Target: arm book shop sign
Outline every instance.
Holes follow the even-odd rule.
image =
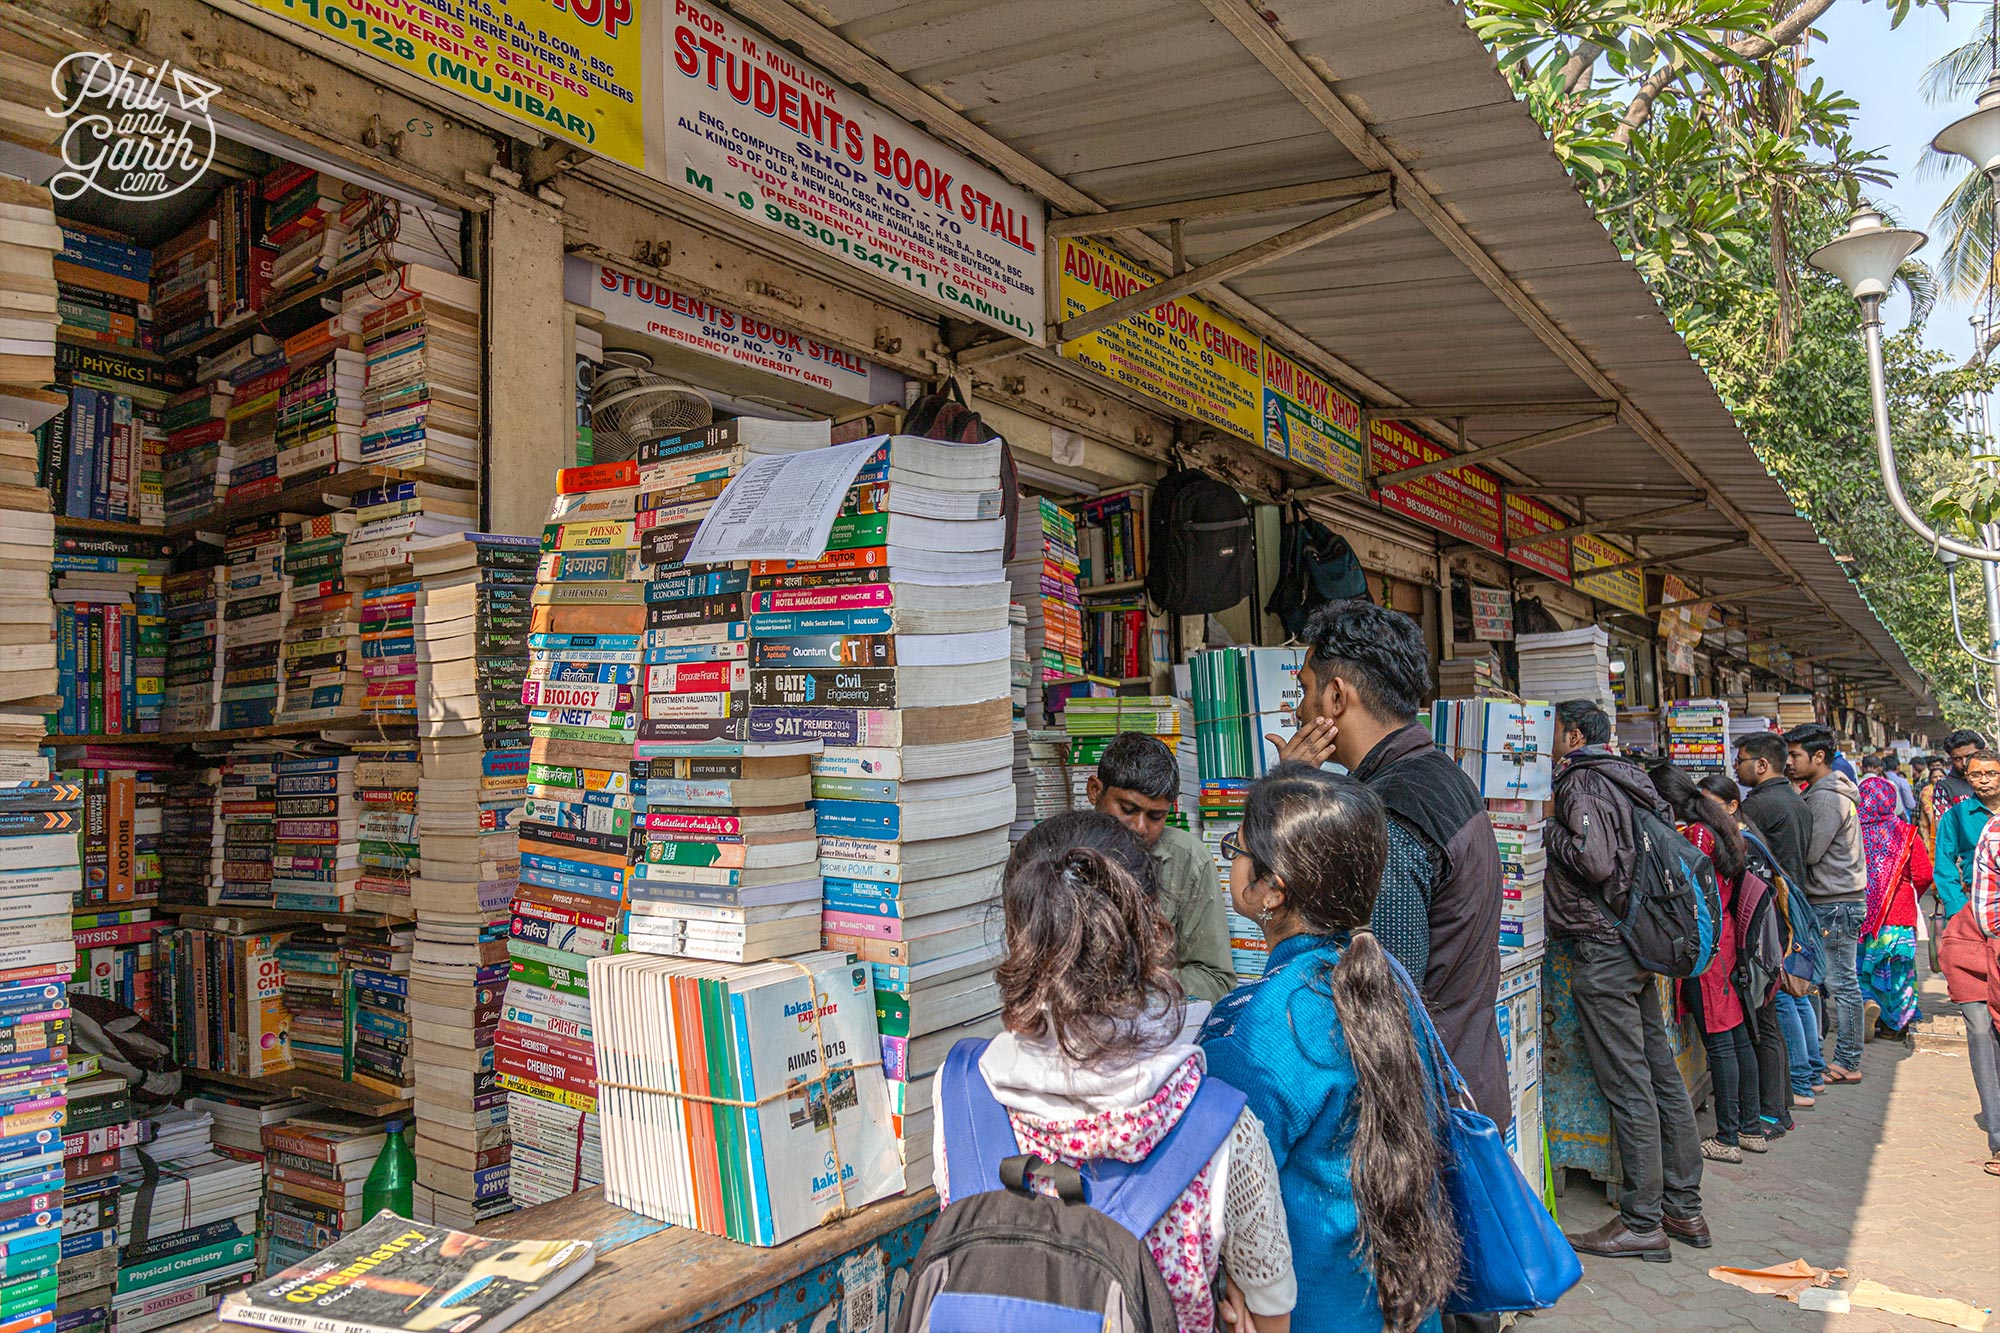
[[[1043,342],[1044,207],[1040,200],[873,104],[734,18],[693,0],[674,0],[664,81],[664,138],[650,175],[852,267],[1028,341]]]
[[[259,8],[304,26],[333,42],[392,65],[426,83],[473,100],[489,110],[635,168],[644,166],[643,41],[637,0],[397,0],[251,0]],[[404,132],[428,133],[421,121],[403,127]]]

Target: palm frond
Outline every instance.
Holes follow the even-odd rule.
[[[1920,89],[1927,102],[1937,105],[1959,102],[1969,93],[1979,88],[1993,67],[1993,41],[1990,28],[1982,27],[1978,36],[1941,56],[1926,68],[1920,79]]]
[[[1946,294],[1956,298],[1974,297],[1990,280],[1994,269],[1994,222],[1991,184],[1983,174],[1969,168],[1933,214],[1933,224],[1942,234],[1935,264],[1936,274]]]

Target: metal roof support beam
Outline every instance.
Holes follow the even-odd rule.
[[[1662,524],[1656,525],[1632,526],[1610,529],[1632,537],[1675,536],[1691,539],[1715,539],[1738,534],[1732,528],[1691,529]]]
[[[1174,223],[1273,211],[1388,191],[1392,185],[1388,173],[1375,172],[1305,184],[1266,188],[1198,198],[1184,201],[1052,219],[1045,226],[1048,238],[1103,236],[1130,229],[1168,225]]]
[[[1623,532],[1634,524],[1707,510],[1710,503],[1704,499],[1662,509],[1603,519],[1587,523],[1569,526],[1509,543],[1509,550],[1540,544],[1559,539],[1605,532]],[[1592,574],[1606,572],[1602,570],[1592,570]]]
[[[1406,164],[1376,138],[1362,119],[1285,38],[1259,5],[1249,0],[1200,0],[1206,10],[1310,113],[1365,167],[1394,175],[1398,206],[1415,217],[1593,393],[1618,401],[1626,424],[1692,486],[1703,487],[1700,468],[1652,422],[1636,409],[1592,359],[1429,192]],[[1750,544],[1782,574],[1799,573],[1781,551],[1758,531],[1753,519],[1719,493],[1714,507],[1746,535]],[[1836,623],[1840,619],[1822,596],[1807,583],[1801,589]]]
[[[1530,416],[1603,415],[1617,412],[1619,405],[1615,400],[1588,399],[1581,400],[1505,403],[1449,403],[1432,405],[1365,409],[1364,416],[1371,420],[1405,421],[1429,418],[1443,419]]]
[[[1700,498],[1702,491],[1690,493],[1686,488],[1642,484],[1636,485],[1607,484],[1596,486],[1582,486],[1573,484],[1536,485],[1524,484],[1507,484],[1502,486],[1502,494],[1582,500],[1594,498],[1642,498],[1669,501]]]
[[[1749,544],[1747,539],[1740,538],[1726,542],[1643,557],[1607,566],[1575,571],[1575,577],[1581,578],[1615,574],[1637,569],[1649,568],[1741,548]]]
[[[1617,423],[1617,415],[1612,413],[1496,444],[1449,455],[1444,458],[1377,475],[1373,483],[1378,487],[1408,482],[1440,472],[1452,471],[1602,431]]]
[[[1245,272],[1349,232],[1395,210],[1391,195],[1385,191],[1168,278],[1049,329],[1052,337],[1058,343],[1086,336],[1162,303],[1210,287]]]
[[[1650,604],[1645,609],[1648,614],[1681,607],[1706,603],[1727,603],[1753,592],[1764,590],[1787,589],[1797,586],[1793,580],[1765,584],[1735,592],[1708,593],[1701,595]]]

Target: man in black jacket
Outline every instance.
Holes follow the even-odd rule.
[[[1479,789],[1414,721],[1429,682],[1428,654],[1420,627],[1408,616],[1361,601],[1338,601],[1317,610],[1301,635],[1310,648],[1300,671],[1299,731],[1278,743],[1282,757],[1317,765],[1334,758],[1373,790],[1388,810],[1389,855],[1371,923],[1375,935],[1418,982],[1433,1022],[1480,1109],[1504,1130],[1511,1121],[1511,1097],[1495,1013],[1500,972],[1499,933],[1502,875],[1498,849]]]
[[[1776,733],[1755,733],[1738,742],[1735,769],[1736,782],[1747,791],[1740,805],[1740,816],[1760,833],[1779,866],[1794,885],[1804,886],[1811,817],[1796,786],[1785,775],[1787,749],[1784,737]]]
[[[1612,922],[1624,909],[1638,858],[1638,806],[1669,817],[1644,770],[1610,750],[1611,722],[1602,710],[1589,701],[1569,701],[1557,706],[1553,814],[1543,829],[1548,866],[1545,905],[1549,935],[1573,941],[1572,996],[1586,1053],[1607,1103],[1624,1176],[1618,1217],[1592,1232],[1569,1237],[1580,1252],[1606,1257],[1639,1257],[1660,1263],[1671,1260],[1670,1237],[1703,1249],[1712,1243],[1699,1195],[1703,1160],[1692,1104],[1669,1044],[1656,976],[1637,961]]]

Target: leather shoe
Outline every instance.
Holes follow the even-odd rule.
[[[1645,1232],[1634,1231],[1626,1225],[1621,1217],[1615,1217],[1598,1228],[1586,1233],[1565,1235],[1579,1253],[1608,1258],[1639,1257],[1649,1262],[1665,1263],[1672,1261],[1671,1247],[1664,1230],[1657,1229]]]
[[[1663,1216],[1662,1229],[1667,1236],[1698,1249],[1709,1248],[1713,1242],[1712,1235],[1703,1215],[1698,1214],[1684,1219],[1668,1214]]]

